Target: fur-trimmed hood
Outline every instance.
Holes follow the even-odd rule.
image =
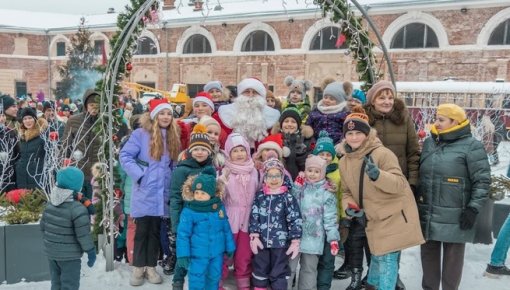
[[[306,139],[310,139],[314,135],[314,131],[312,127],[307,125],[301,125],[300,131],[304,138]],[[273,135],[281,133],[281,127],[279,122],[276,122],[272,128],[271,131],[271,135]]]
[[[389,120],[396,125],[402,125],[405,121],[409,114],[407,107],[405,105],[404,101],[396,97],[394,100],[393,110],[389,113],[385,115],[375,110],[374,106],[368,103],[364,105],[365,111],[369,118],[369,122],[370,126],[374,125],[376,120],[385,118]]]
[[[192,186],[193,182],[198,175],[193,175],[188,177],[182,186],[182,197],[184,201],[193,201],[194,199],[194,194],[192,190]],[[222,201],[224,197],[224,188],[225,186],[223,182],[217,182],[216,185],[216,194],[215,196],[220,198]]]
[[[139,117],[139,118],[138,122],[140,126],[140,128],[142,128],[150,132],[152,127],[152,121],[148,112],[144,113]]]
[[[25,141],[29,141],[41,135],[48,127],[48,122],[43,118],[39,118],[35,123],[35,125],[30,129],[25,129],[23,125],[20,126],[19,131],[20,138]]]

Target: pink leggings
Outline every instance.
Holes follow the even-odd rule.
[[[253,254],[252,254],[249,241],[249,233],[239,231],[237,234],[233,234],[236,246],[236,250],[232,261],[230,261],[225,257],[223,265],[222,278],[222,282],[227,278],[229,273],[228,269],[228,265],[234,264],[235,272],[234,270],[234,275],[237,281],[238,289],[249,288],[250,286],[250,280],[252,271],[251,262]]]

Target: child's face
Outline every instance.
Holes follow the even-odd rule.
[[[246,161],[248,155],[246,151],[245,147],[241,146],[237,146],[232,149],[230,153],[230,158],[233,163],[238,163]]]
[[[326,107],[331,106],[337,105],[337,103],[338,103],[336,99],[329,95],[325,95],[322,100],[323,100],[322,105]]]
[[[274,98],[267,97],[269,98],[266,98],[267,105],[272,108],[275,108],[276,104],[276,102]]]
[[[298,125],[295,119],[290,117],[286,117],[282,123],[282,129],[283,133],[291,134],[296,133],[298,129]]]
[[[353,108],[358,105],[359,106],[363,105],[362,104],[361,101],[355,98],[352,97],[347,100],[347,106],[350,112]]]
[[[283,175],[281,171],[275,168],[272,168],[267,171],[264,180],[265,178],[265,183],[269,188],[273,190],[277,189],[281,187],[283,183]]]
[[[324,160],[326,160],[328,165],[331,164],[332,160],[333,160],[333,156],[331,155],[332,154],[326,151],[322,151],[324,152],[321,152],[317,155],[320,157]]]
[[[357,130],[354,130],[346,132],[345,137],[347,144],[354,150],[358,149],[367,137],[363,132]]]
[[[264,149],[261,153],[261,155],[262,161],[266,161],[268,159],[268,155],[270,155],[269,152],[274,152],[277,157],[278,155],[278,154],[275,150],[269,149]]]
[[[195,190],[194,193],[194,200],[199,201],[206,201],[210,200],[211,197],[205,192],[201,190]]]
[[[160,128],[168,128],[172,122],[173,118],[173,117],[172,113],[170,109],[164,109],[160,111],[157,116],[157,121]]]
[[[222,91],[216,88],[212,88],[214,89],[209,90],[209,94],[210,94],[213,100],[213,102],[217,102],[221,100],[222,96]]]
[[[193,112],[195,116],[199,119],[205,115],[210,116],[212,115],[212,109],[206,103],[202,102],[195,102],[195,103],[193,106]]]
[[[310,182],[316,182],[321,180],[321,170],[317,168],[312,167],[308,167],[305,171],[305,178]]]
[[[200,147],[195,147],[192,152],[191,150],[191,155],[198,163],[205,161],[209,156],[209,152],[205,149]]]
[[[297,103],[301,102],[303,98],[301,92],[298,90],[294,90],[289,93],[289,102],[294,104]]]
[[[217,126],[213,124],[214,125],[211,125],[207,126],[207,134],[209,138],[210,143],[214,146],[214,145],[219,144],[219,138],[221,131],[221,129]]]

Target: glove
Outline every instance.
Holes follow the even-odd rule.
[[[250,234],[250,247],[254,255],[258,254],[258,249],[263,249],[263,245],[259,238],[259,234],[253,233],[255,234]]]
[[[459,221],[461,230],[467,230],[471,229],[474,225],[478,212],[475,208],[469,207],[468,207],[461,213]]]
[[[96,260],[96,253],[95,248],[93,248],[87,252],[88,257],[88,261],[87,263],[88,267],[93,267],[94,264]]]
[[[292,240],[291,244],[286,252],[286,255],[291,255],[291,259],[295,259],[299,253],[300,240],[294,239],[296,240]]]
[[[365,171],[366,173],[372,181],[373,181],[377,180],[380,174],[380,171],[376,164],[375,165],[371,157],[369,159],[366,155],[364,158],[365,164],[366,162]]]
[[[228,259],[232,259],[234,256],[234,252],[227,252],[226,254],[228,258]]]
[[[330,243],[331,254],[334,256],[336,256],[337,255],[339,250],[339,246],[337,241],[333,241],[331,242]]]
[[[189,268],[190,261],[190,257],[180,257],[182,258],[177,258],[177,266],[182,268],[187,269]]]
[[[76,200],[83,204],[87,209],[89,214],[90,215],[94,215],[96,212],[95,208],[91,201],[80,193],[78,193],[76,197]]]
[[[301,187],[304,185],[305,181],[305,173],[303,172],[299,172],[299,173],[295,180],[295,184]]]

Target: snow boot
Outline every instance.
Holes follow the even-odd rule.
[[[133,267],[132,273],[130,279],[130,285],[133,286],[139,286],[143,284],[144,280],[145,272],[145,268],[143,267]]]
[[[349,268],[345,262],[340,268],[335,271],[334,270],[333,277],[336,279],[342,280],[351,277],[351,272]]]
[[[510,269],[503,265],[504,266],[493,266],[489,264],[488,263],[486,270],[484,274],[484,276],[491,278],[499,278],[504,275],[510,275]]]
[[[250,290],[250,278],[238,278],[236,279],[237,289],[240,290]]]
[[[397,278],[397,283],[395,289],[396,290],[406,290],[406,288],[402,281],[401,280],[399,274]]]
[[[146,270],[146,275],[149,282],[153,284],[160,284],[162,283],[162,279],[155,269],[155,267],[147,267]]]
[[[171,255],[167,257],[163,264],[163,273],[166,275],[173,275],[175,270],[176,261],[176,257],[173,255]]]
[[[172,285],[172,290],[183,290],[184,283],[182,282],[173,282]]]
[[[353,268],[352,271],[351,282],[349,285],[346,289],[347,290],[361,290],[362,288],[362,281],[361,276],[362,278],[363,269],[361,268]]]

